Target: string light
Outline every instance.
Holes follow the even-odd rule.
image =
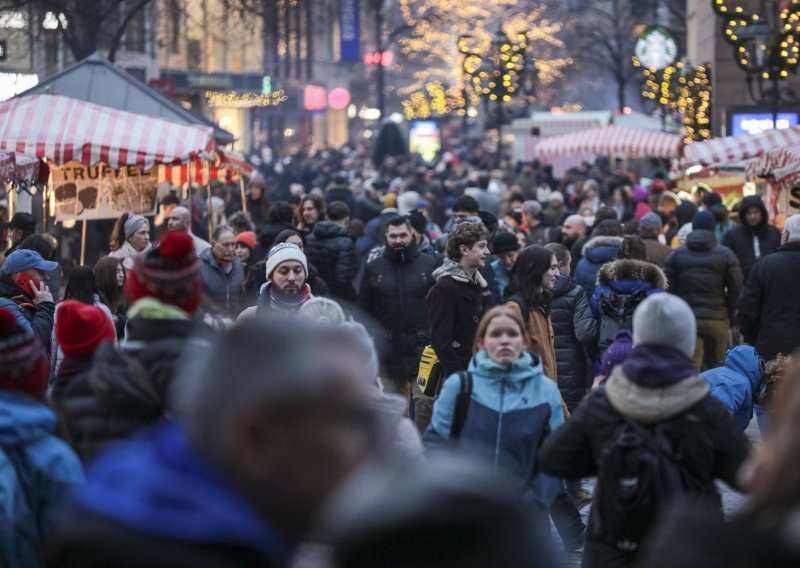
[[[289,99],[284,90],[278,90],[267,94],[247,92],[248,93],[242,93],[231,91],[227,92],[209,91],[205,93],[206,100],[211,108],[245,108],[275,106]]]

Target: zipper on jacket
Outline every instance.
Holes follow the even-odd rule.
[[[501,382],[500,401],[498,412],[498,422],[496,438],[494,462],[494,469],[493,473],[496,477],[499,463],[500,447],[500,443],[502,436],[502,426],[504,407],[504,401],[507,375],[504,375]]]

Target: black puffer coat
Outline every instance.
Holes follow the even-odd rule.
[[[359,266],[359,259],[355,246],[355,241],[349,234],[347,229],[329,221],[321,221],[316,224],[312,233],[308,236],[305,251],[308,261],[314,264],[319,272],[319,276],[326,282],[333,297],[338,300],[353,301],[356,297],[353,281]]]
[[[781,353],[788,355],[800,346],[800,303],[797,298],[796,290],[800,279],[800,241],[789,241],[772,254],[756,263],[747,281],[739,305],[738,321],[745,341],[753,345],[759,354],[769,360]]]
[[[688,236],[685,244],[671,254],[667,259],[664,272],[667,278],[670,292],[682,298],[690,305],[697,319],[722,320],[733,321],[737,302],[742,288],[742,274],[737,257],[729,248],[717,244],[714,234],[706,230],[695,230]]]
[[[431,256],[420,252],[415,243],[401,251],[385,246],[382,256],[367,264],[359,295],[359,304],[382,328],[374,334],[384,351],[383,367],[386,377],[412,379],[416,377],[421,353],[429,341],[426,296],[435,282],[432,274],[438,262]]]
[[[108,443],[126,437],[140,428],[150,425],[159,419],[165,411],[164,402],[148,382],[141,369],[118,353],[110,342],[99,348],[94,357],[68,357],[63,360],[50,392],[50,398],[59,416],[59,424],[62,435],[73,448],[82,460],[86,460]]]
[[[555,350],[557,367],[558,385],[562,397],[569,411],[573,411],[584,397],[590,384],[590,370],[585,349],[590,348],[596,342],[597,322],[592,313],[584,290],[575,280],[564,274],[560,274],[552,291],[553,299],[550,317],[555,335]]]
[[[736,255],[739,260],[745,281],[756,259],[754,244],[754,237],[758,237],[760,252],[759,258],[766,256],[779,248],[781,244],[781,233],[779,229],[769,224],[767,209],[759,196],[748,196],[742,200],[739,213],[740,224],[725,234],[721,243],[730,248]],[[746,221],[746,212],[753,208],[758,208],[761,212],[761,222],[755,227],[751,227]]]

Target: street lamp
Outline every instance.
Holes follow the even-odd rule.
[[[504,105],[519,95],[532,96],[536,80],[536,71],[533,62],[528,60],[527,54],[528,40],[524,33],[517,34],[515,41],[511,40],[501,28],[493,37],[489,51],[482,55],[468,46],[468,36],[459,37],[459,48],[464,57],[462,69],[470,75],[472,87],[475,93],[487,102],[487,110],[491,113],[490,104],[495,102],[498,137],[498,158],[502,157],[502,129],[505,119]],[[478,56],[480,64],[475,68]]]
[[[797,93],[784,84],[790,73],[796,73],[800,59],[800,0],[760,0],[758,13],[750,13],[739,7],[729,7],[724,0],[711,0],[716,13],[723,18],[722,30],[724,39],[733,46],[736,63],[746,74],[746,82],[750,96],[756,104],[769,107],[772,113],[773,128],[777,128],[778,113],[783,105],[800,103]]]

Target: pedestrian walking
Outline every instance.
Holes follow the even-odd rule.
[[[219,225],[212,234],[212,246],[201,253],[199,258],[204,292],[210,308],[218,315],[233,320],[239,315],[245,275],[244,264],[240,262],[235,253],[236,238],[231,228],[225,225]]]
[[[135,256],[150,249],[150,223],[144,216],[124,212],[118,219],[113,228],[110,239],[110,256],[121,259],[126,269],[130,269],[133,265],[133,260]]]
[[[769,223],[769,219],[766,207],[759,196],[747,196],[741,202],[739,208],[739,225],[733,228],[724,235],[721,243],[731,249],[736,255],[739,260],[744,280],[746,280],[755,262],[777,250],[782,242],[781,231]]]
[[[353,282],[359,267],[359,259],[355,246],[355,242],[348,232],[350,210],[343,202],[332,202],[327,207],[327,220],[323,220],[316,223],[306,242],[306,254],[319,272],[319,276],[328,285],[332,298],[347,302],[357,299]]]

